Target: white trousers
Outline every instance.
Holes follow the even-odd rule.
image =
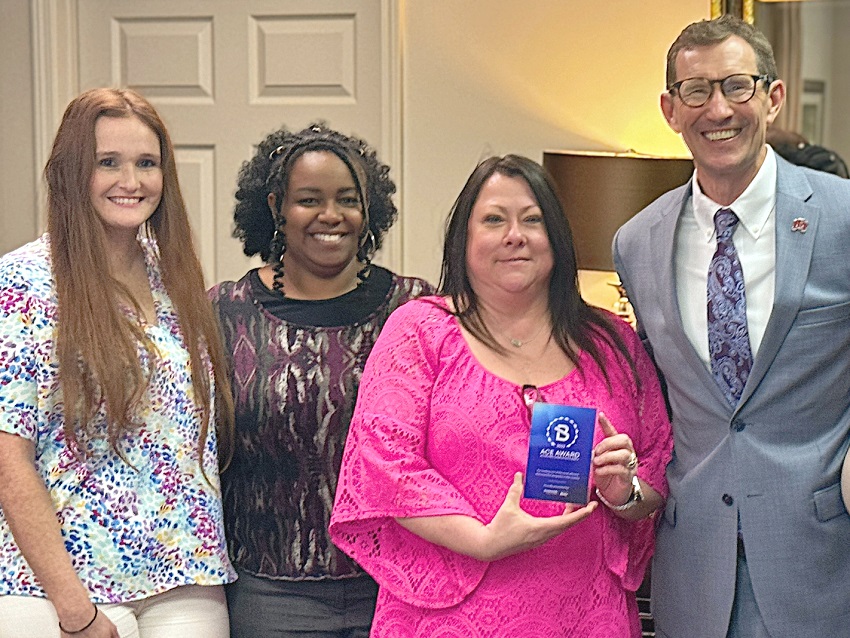
[[[223,587],[189,585],[177,587],[161,594],[129,603],[111,604],[97,604],[101,614],[105,614],[116,626],[122,638],[229,638],[229,625],[227,608]],[[57,615],[51,602],[44,598],[16,596],[0,596],[0,638],[60,638]]]

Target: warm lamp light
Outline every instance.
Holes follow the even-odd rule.
[[[579,269],[610,271],[614,269],[611,250],[613,236],[619,227],[660,195],[686,182],[694,171],[691,159],[653,157],[628,153],[599,153],[564,151],[545,151],[542,164],[554,180],[559,198],[569,221],[573,233]]]
[[[633,153],[607,153],[564,151],[545,151],[542,164],[555,181],[556,190],[572,229],[583,295],[589,303],[613,309],[619,315],[631,320],[631,310],[626,296],[616,277],[611,250],[612,241],[616,230],[638,212],[665,192],[685,183],[692,175],[694,163],[690,159],[646,156]]]

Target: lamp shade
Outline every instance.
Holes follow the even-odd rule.
[[[685,183],[693,173],[693,160],[682,158],[664,158],[625,153],[598,153],[563,151],[545,151],[542,164],[554,180],[558,195],[572,229],[579,268],[590,270],[614,270],[611,248],[614,233],[625,222],[663,193]]]

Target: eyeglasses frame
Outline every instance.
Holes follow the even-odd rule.
[[[701,78],[697,77],[684,79],[674,83],[668,88],[668,92],[672,95],[677,95],[684,105],[690,108],[700,108],[710,101],[714,93],[714,84],[718,85],[724,98],[730,102],[736,104],[743,104],[749,102],[754,96],[756,92],[759,79],[764,82],[765,92],[769,92],[770,87],[776,79],[767,74],[755,75],[744,73],[735,73],[720,79],[711,80],[707,78]],[[754,80],[753,89],[752,93],[745,100],[739,101],[730,100],[723,90],[723,83],[735,76],[747,76]],[[697,105],[688,104],[682,97],[680,92],[680,88],[683,83],[692,80],[704,80],[709,83],[710,91],[705,101]]]

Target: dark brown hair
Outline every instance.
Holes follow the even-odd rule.
[[[548,304],[555,342],[576,366],[580,368],[579,357],[574,345],[589,353],[602,371],[606,381],[610,382],[596,337],[600,337],[625,358],[639,387],[640,383],[634,362],[623,339],[607,315],[592,307],[583,300],[579,292],[577,263],[571,230],[550,177],[539,164],[528,158],[516,155],[487,158],[475,168],[457,198],[447,221],[439,293],[451,297],[456,315],[465,329],[487,346],[498,352],[505,351],[488,329],[481,317],[477,295],[471,285],[467,269],[468,224],[476,201],[482,188],[489,178],[496,173],[523,180],[527,183],[541,210],[554,261],[549,283]]]
[[[128,289],[111,276],[105,248],[105,229],[91,201],[90,184],[95,166],[96,146],[95,127],[99,117],[137,118],[156,134],[160,145],[163,184],[161,201],[142,231],[157,242],[163,283],[173,304],[189,356],[195,401],[202,414],[198,451],[200,463],[207,438],[212,393],[207,366],[213,366],[219,447],[222,459],[230,459],[233,431],[233,410],[227,366],[217,322],[207,297],[201,267],[193,246],[187,213],[178,182],[173,147],[164,123],[150,103],[132,90],[103,89],[89,90],[73,100],[66,109],[44,171],[47,187],[48,226],[53,272],[56,283],[58,306],[56,347],[65,408],[64,432],[68,441],[78,454],[84,454],[84,440],[94,435],[90,424],[101,406],[105,409],[109,442],[119,455],[118,440],[133,427],[132,417],[146,391],[152,366],[156,365],[156,352],[138,324],[127,320],[118,300],[129,300],[140,314],[140,307]],[[148,351],[150,363],[144,369],[138,355],[139,344]]]

